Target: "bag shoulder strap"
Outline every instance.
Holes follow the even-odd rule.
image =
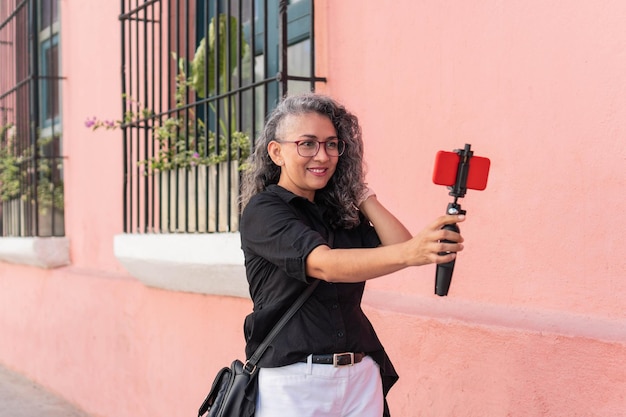
[[[287,322],[305,302],[313,292],[319,283],[319,280],[316,279],[313,283],[308,286],[306,290],[302,293],[290,308],[285,313],[273,328],[256,350],[249,360],[245,364],[244,368],[252,373],[258,362],[260,361],[261,357],[273,340],[282,329]]]
[[[244,365],[244,370],[250,373],[254,372],[261,357],[273,340],[282,329],[284,326],[311,295],[319,284],[319,280],[315,279],[313,283],[309,285],[305,291],[300,295],[289,309],[285,313],[269,333],[250,358]],[[332,229],[329,234],[328,244],[332,249],[334,240],[334,234]]]

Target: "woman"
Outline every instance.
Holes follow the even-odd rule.
[[[463,249],[462,238],[458,233],[441,229],[443,225],[463,221],[463,216],[442,216],[414,237],[378,200],[364,182],[362,137],[357,118],[330,97],[310,93],[284,99],[269,117],[258,140],[242,185],[242,204],[244,208],[240,225],[242,246],[254,310],[245,320],[246,354],[249,358],[275,323],[311,282],[321,280],[313,294],[283,329],[261,359],[256,417],[321,417],[377,417],[390,415],[384,397],[398,377],[373,328],[361,309],[360,304],[366,280],[383,276],[410,266],[449,262]],[[440,243],[444,239],[454,243]]]

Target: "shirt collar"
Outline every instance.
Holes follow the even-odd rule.
[[[276,184],[271,184],[266,187],[267,190],[276,194],[287,203],[291,203],[292,201],[297,199],[300,200],[306,200],[308,203],[308,199],[297,195],[286,189]]]
[[[327,210],[326,206],[322,204],[321,205],[315,202],[311,202],[307,199],[303,197],[299,196],[288,190],[276,184],[271,184],[266,187],[267,191],[275,193],[277,195],[288,204],[292,204],[296,201],[300,202],[308,207],[316,207],[318,211],[323,216]]]

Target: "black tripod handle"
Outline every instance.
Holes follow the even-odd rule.
[[[435,294],[441,296],[447,296],[451,282],[455,264],[456,259],[449,262],[440,264],[437,265],[436,273],[435,288]],[[457,224],[447,224],[442,227],[442,229],[449,230],[459,233],[460,230]],[[448,240],[442,240],[442,242],[447,243],[456,243]],[[447,252],[440,252],[439,255],[443,255],[447,254]]]

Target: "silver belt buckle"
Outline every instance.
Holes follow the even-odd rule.
[[[346,366],[350,366],[354,365],[354,353],[352,352],[347,352],[343,353],[338,353],[333,355],[333,366],[335,367]],[[349,363],[343,363],[345,359],[345,358],[349,358]]]

